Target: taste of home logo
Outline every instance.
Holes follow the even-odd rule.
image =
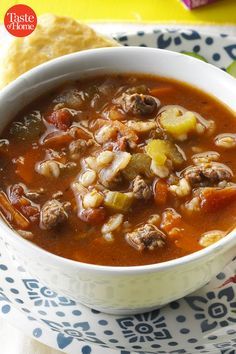
[[[27,36],[32,33],[35,29],[37,24],[37,17],[33,9],[26,5],[20,4],[18,4],[8,9],[8,10],[5,15],[4,19],[4,23],[5,27],[10,34],[17,37],[23,37]]]

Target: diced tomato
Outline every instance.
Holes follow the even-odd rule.
[[[206,188],[202,191],[200,195],[201,199],[201,207],[203,211],[208,212],[214,212],[226,206],[230,203],[236,201],[236,186],[231,186],[233,187],[227,187],[222,189],[212,188]]]
[[[112,106],[108,112],[108,115],[109,119],[114,120],[124,120],[124,115],[115,107],[117,106],[113,106],[113,108]]]
[[[182,219],[181,215],[171,208],[169,208],[163,212],[162,217],[161,228],[167,233],[175,227],[181,227],[181,219]]]
[[[154,200],[157,206],[162,205],[163,205],[166,203],[168,194],[168,187],[166,181],[162,179],[158,179],[154,184],[153,193],[154,191]]]
[[[26,218],[28,219],[32,222],[38,222],[39,220],[39,214],[40,216],[39,209],[37,207],[30,205],[26,205],[21,207],[21,210],[24,216],[28,217]]]
[[[47,119],[49,123],[53,124],[57,129],[65,131],[71,126],[72,120],[72,116],[69,110],[63,108],[52,112],[48,117]]]
[[[106,212],[104,208],[102,207],[98,207],[100,208],[90,209],[86,209],[82,210],[79,214],[80,219],[85,222],[91,224],[99,224],[103,223],[106,217]]]
[[[22,208],[30,205],[30,201],[24,196],[24,188],[19,184],[15,184],[9,188],[9,199],[12,205],[19,209],[20,211]]]
[[[32,222],[35,222],[39,220],[39,208],[36,206],[31,205],[31,201],[24,196],[24,189],[20,184],[16,184],[16,185],[11,186],[9,190],[9,199],[12,205],[20,211],[26,218]]]

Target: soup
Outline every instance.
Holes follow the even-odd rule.
[[[2,133],[0,141],[0,208],[3,218],[23,237],[54,254],[78,261],[100,265],[121,266],[133,266],[157,263],[181,257],[199,250],[221,239],[234,227],[236,220],[236,162],[234,158],[236,147],[236,131],[235,114],[209,95],[183,83],[163,78],[133,74],[129,75],[106,75],[66,84],[34,102],[18,114]]]

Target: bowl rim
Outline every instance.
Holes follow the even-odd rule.
[[[22,249],[30,252],[30,256],[40,257],[42,259],[48,259],[48,263],[55,266],[67,266],[74,270],[81,270],[102,273],[113,273],[122,275],[126,275],[142,273],[161,272],[177,266],[179,267],[191,263],[197,262],[207,257],[217,255],[232,246],[236,245],[236,228],[231,231],[225,237],[213,244],[205,248],[182,257],[163,262],[138,266],[111,266],[92,264],[74,260],[62,257],[50,252],[23,238],[0,217],[0,228],[6,236],[6,240],[10,238],[13,244],[17,245],[17,249]],[[99,54],[119,51],[130,54],[131,51],[141,52],[145,51],[146,54],[159,53],[159,55],[174,56],[190,63],[197,64],[199,68],[209,66],[211,71],[215,71],[216,75],[221,76],[222,80],[226,80],[236,87],[236,80],[227,73],[209,63],[203,62],[193,57],[187,56],[184,54],[162,49],[145,47],[128,46],[130,47],[115,47],[91,49],[73,53],[62,56],[41,64],[33,68],[20,76],[12,82],[5,86],[0,92],[0,100],[11,93],[11,89],[21,85],[27,82],[28,78],[62,63],[73,61],[78,58],[89,55]],[[141,70],[136,72],[141,74]]]

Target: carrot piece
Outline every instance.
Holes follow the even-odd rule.
[[[169,94],[174,92],[174,87],[170,86],[163,86],[165,87],[160,87],[154,88],[150,90],[150,95],[158,98],[158,97]]]
[[[203,211],[208,212],[214,212],[226,206],[230,203],[236,201],[236,187],[227,187],[222,189],[210,188],[206,188],[202,191],[200,195],[201,199],[201,207]]]
[[[35,170],[34,167],[36,163],[40,157],[40,153],[39,150],[33,150],[26,153],[23,159],[23,163],[19,162],[17,162],[17,166],[16,171],[15,171],[18,176],[22,178],[25,183],[31,183],[34,177]]]
[[[168,187],[166,181],[162,179],[158,179],[154,184],[154,198],[155,204],[159,206],[159,205],[163,205],[166,203],[168,194]]]
[[[3,213],[6,218],[9,222],[13,222],[18,227],[21,229],[27,229],[30,225],[29,221],[18,211],[13,207],[7,198],[3,191],[0,191],[0,209]]]
[[[87,140],[91,138],[93,136],[84,129],[79,127],[73,127],[73,126],[66,132],[60,132],[56,131],[52,132],[45,136],[41,143],[43,145],[49,146],[52,145],[56,147],[60,147],[61,146],[66,145],[75,139],[83,139]]]
[[[57,147],[65,145],[69,143],[73,140],[73,137],[70,135],[66,133],[62,133],[54,132],[47,135],[42,142],[42,145],[49,146]]]
[[[79,218],[83,221],[89,224],[93,224],[95,225],[103,223],[106,217],[106,212],[103,206],[98,208],[92,209],[86,209],[82,210],[79,214]]]

